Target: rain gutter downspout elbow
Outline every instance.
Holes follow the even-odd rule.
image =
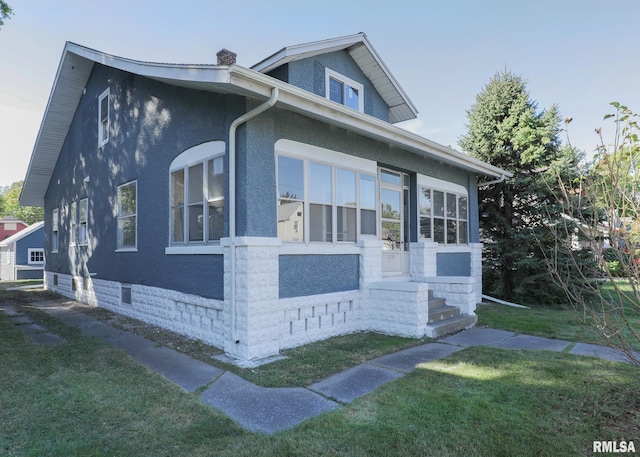
[[[229,225],[230,251],[230,294],[231,328],[231,339],[233,344],[240,343],[236,336],[236,257],[235,253],[236,249],[236,131],[239,126],[272,107],[276,104],[279,94],[279,89],[273,86],[269,100],[234,120],[231,124],[229,131]]]
[[[490,181],[477,183],[477,188],[485,187],[490,185],[502,183],[506,178],[506,177],[503,173],[500,177],[500,178]]]

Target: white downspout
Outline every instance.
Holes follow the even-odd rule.
[[[481,187],[485,187],[490,185],[502,183],[505,179],[506,178],[504,174],[500,176],[500,178],[490,181],[477,183],[477,187],[479,188]]]
[[[231,338],[234,345],[240,342],[236,338],[236,257],[235,253],[236,243],[236,144],[236,131],[239,126],[275,105],[279,95],[279,89],[274,87],[270,98],[264,103],[234,120],[231,125],[229,131],[229,227],[230,249],[230,276],[231,280],[230,289],[231,321]]]

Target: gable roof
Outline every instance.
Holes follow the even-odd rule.
[[[478,175],[491,177],[512,176],[511,173],[455,150],[432,141],[389,123],[333,102],[323,97],[247,68],[237,65],[204,65],[157,63],[140,61],[119,57],[67,42],[64,49],[37,137],[24,181],[19,203],[24,206],[43,206],[46,191],[75,113],[94,65],[99,64],[176,86],[212,92],[242,95],[263,101],[270,98],[275,88],[280,92],[275,106],[283,108],[369,138],[466,170]]]
[[[13,216],[9,215],[10,216],[6,216],[0,219],[0,223],[6,223],[4,222],[15,223],[21,223],[25,225],[28,225],[24,223],[24,222]]]
[[[0,247],[5,247],[10,245],[24,238],[39,229],[43,228],[44,224],[44,221],[40,221],[29,226],[19,232],[16,233],[5,239],[0,242]]]
[[[371,82],[384,101],[389,107],[389,119],[391,123],[395,123],[416,118],[418,112],[414,105],[375,50],[364,33],[285,47],[250,68],[261,73],[266,73],[292,61],[308,58],[317,55],[342,50],[346,50]]]

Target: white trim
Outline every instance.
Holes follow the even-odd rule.
[[[358,91],[358,107],[357,111],[364,113],[364,85],[361,83],[347,77],[325,66],[325,97],[330,100],[330,80],[333,79],[343,84],[343,91],[342,95],[343,99],[342,105],[350,108],[346,102],[346,87],[349,86]]]
[[[341,152],[327,149],[308,144],[286,139],[278,139],[275,144],[275,153],[296,158],[309,159],[317,163],[324,163],[338,166],[341,168],[349,168],[375,176],[377,176],[377,164],[375,161],[358,157]]]
[[[76,244],[80,246],[84,246],[88,245],[89,236],[88,233],[88,224],[89,214],[88,201],[88,197],[84,197],[78,201],[78,218],[77,222],[78,230]],[[85,216],[84,223],[81,215],[81,209],[84,201],[85,208]],[[83,229],[83,223],[84,225],[84,232]]]
[[[28,248],[27,261],[28,265],[44,265],[45,250],[44,248]],[[31,258],[31,254],[35,252],[41,252],[42,254],[42,259],[44,259],[40,262],[32,261]]]
[[[60,241],[59,224],[59,218],[60,220],[59,212],[59,208],[52,209],[52,216],[51,239],[51,253],[58,253]],[[54,244],[54,238],[55,240],[55,247]]]
[[[219,245],[202,245],[198,246],[173,246],[165,248],[165,255],[192,255],[196,254],[209,255],[213,254],[215,255],[219,255],[224,253],[224,248]]]
[[[327,255],[350,254],[361,254],[361,249],[355,242],[325,243],[321,243],[317,242],[306,244],[298,242],[291,242],[283,241],[279,251],[279,255]]]
[[[423,175],[421,174],[417,174],[417,187],[424,186],[432,189],[454,193],[461,195],[468,196],[468,190],[464,186],[447,181],[432,177]]]
[[[138,207],[137,203],[138,199],[137,179],[118,185],[116,191],[116,252],[128,252],[137,251],[137,246],[138,234],[137,230],[138,226]],[[134,246],[128,246],[118,247],[119,231],[118,226],[121,219],[128,219],[133,216],[135,219],[135,242]],[[132,214],[128,214],[124,216],[120,215],[121,204],[120,203],[120,189],[134,184],[135,192],[135,212]]]
[[[224,154],[226,150],[226,142],[217,140],[203,143],[189,148],[182,152],[174,158],[169,167],[169,172],[175,171],[220,155]]]
[[[68,129],[93,66],[95,62],[174,85],[212,92],[231,93],[269,98],[276,87],[280,92],[278,106],[288,110],[302,112],[310,117],[387,144],[405,149],[416,154],[459,167],[477,174],[494,177],[504,176],[511,177],[511,173],[434,142],[389,123],[334,103],[327,99],[255,71],[238,66],[186,65],[166,64],[143,62],[114,56],[71,43],[67,43],[59,65],[25,178],[20,203],[26,206],[42,206],[45,193],[65,137],[59,133]]]
[[[208,194],[210,178],[208,166],[209,162],[221,157],[223,161],[223,173],[225,190],[228,183],[229,175],[227,171],[229,166],[228,161],[225,155],[226,145],[225,141],[215,140],[193,146],[183,151],[174,158],[169,167],[169,247],[179,247],[192,245],[197,248],[201,244],[219,243],[219,239],[209,239],[209,202],[223,202],[223,208],[230,203],[225,201],[224,195],[215,199],[210,199]],[[190,204],[189,192],[190,168],[197,165],[202,165],[203,201],[203,219],[203,240],[189,241],[189,207],[197,203]],[[173,193],[172,174],[183,170],[183,192],[182,213],[183,241],[172,241],[174,224],[172,220],[173,210]],[[174,253],[169,250],[168,254]]]
[[[278,192],[279,186],[278,164],[280,156],[303,161],[303,176],[304,198],[296,198],[303,206],[303,213],[307,216],[303,217],[303,239],[299,241],[284,241],[287,242],[305,244],[309,246],[316,244],[325,246],[331,244],[342,246],[354,245],[361,236],[361,212],[362,208],[360,204],[360,175],[368,175],[377,180],[377,165],[374,161],[357,157],[343,153],[285,139],[276,140],[274,149],[276,168],[276,201],[282,200]],[[310,208],[312,204],[320,204],[327,205],[327,203],[316,202],[311,199],[310,184],[310,169],[311,163],[325,165],[331,167],[331,188],[332,198],[329,204],[332,210],[331,241],[311,241],[311,213]],[[341,169],[354,172],[355,176],[356,205],[340,205],[337,201],[337,169]],[[339,207],[353,208],[356,212],[355,224],[356,239],[352,241],[338,241],[338,220],[337,213]],[[376,194],[376,208],[363,208],[377,212],[378,198]]]
[[[110,112],[110,90],[109,86],[106,90],[101,93],[98,97],[98,148],[102,147],[109,141],[111,125]],[[102,100],[107,97],[107,132],[106,137],[103,136],[102,119]]]

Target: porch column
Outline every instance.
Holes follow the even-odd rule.
[[[227,311],[225,319],[227,331],[224,348],[226,354],[239,360],[239,362],[260,359],[278,354],[282,315],[278,307],[279,295],[279,256],[278,251],[282,241],[277,238],[249,237],[237,237],[235,251],[236,257],[235,278],[232,277],[230,257],[232,251],[229,238],[222,240],[224,251],[225,308]],[[231,303],[230,294],[231,281],[236,280],[235,306]]]
[[[370,284],[381,280],[382,276],[382,251],[383,243],[381,240],[373,239],[360,239],[358,242],[358,247],[360,247],[360,289],[364,289]]]
[[[438,247],[438,243],[426,240],[424,241],[410,243],[410,270],[412,281],[419,282],[424,282],[425,278],[429,277],[433,277],[437,275],[437,260],[436,256]]]
[[[476,303],[482,303],[482,251],[483,243],[469,243],[469,247],[471,251],[471,277],[475,279],[474,288]]]

